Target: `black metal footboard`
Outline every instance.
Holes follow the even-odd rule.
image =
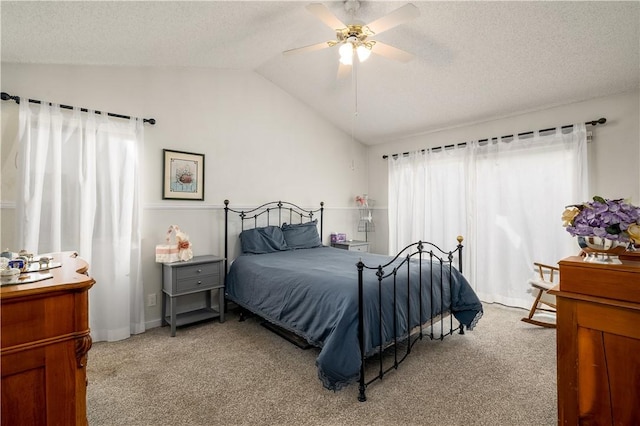
[[[372,383],[382,378],[392,370],[396,369],[408,357],[414,344],[425,336],[431,339],[442,339],[458,330],[460,334],[464,334],[464,327],[461,323],[454,327],[454,319],[451,313],[452,288],[451,279],[444,283],[443,275],[452,276],[454,256],[457,252],[457,269],[462,274],[462,244],[463,238],[459,235],[456,250],[446,252],[432,243],[419,241],[406,247],[385,265],[369,266],[360,261],[357,265],[358,273],[358,303],[359,307],[358,318],[358,335],[361,358],[358,401],[366,401],[365,389]],[[377,298],[379,317],[377,322],[379,330],[366,330],[365,317],[365,279],[368,274],[375,274],[378,283]],[[393,335],[384,337],[383,332],[383,303],[392,303],[392,319],[387,321],[392,321]],[[375,354],[368,358],[365,337],[366,332],[371,333],[377,332],[380,344]],[[370,378],[365,377],[365,360],[378,362],[377,374]],[[416,297],[418,297],[419,322],[412,326],[411,315],[411,307]],[[431,304],[431,318],[423,318],[423,304],[426,300]],[[418,266],[418,282],[414,284],[410,270],[411,265]],[[398,312],[406,312],[406,327],[399,327]],[[383,288],[388,296],[389,290],[386,286],[392,286],[392,300],[383,300]],[[432,266],[429,274],[423,274],[423,263],[430,262]],[[398,298],[400,286],[406,286],[406,297]],[[449,286],[449,300],[444,300],[445,285]],[[406,277],[401,274],[406,267]],[[434,334],[439,328],[439,335]]]

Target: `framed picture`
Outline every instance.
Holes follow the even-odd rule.
[[[199,154],[163,149],[164,158],[163,169],[163,199],[198,200],[204,200],[204,154]]]

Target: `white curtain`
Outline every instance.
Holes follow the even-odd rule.
[[[578,253],[578,245],[564,229],[560,218],[565,206],[588,198],[586,129],[584,124],[579,124],[568,130],[557,129],[542,136],[538,131],[529,137],[468,143],[463,147],[440,150],[429,150],[389,159],[389,245],[391,254],[419,239],[433,242],[446,249],[455,247],[455,235],[464,235],[465,252],[463,270],[481,299],[487,302],[496,302],[512,306],[529,307],[531,302],[527,282],[532,275],[533,261],[554,264],[564,257]]]
[[[141,230],[140,178],[142,174],[140,156],[143,151],[143,124],[141,119],[123,120],[78,110],[63,111],[56,105],[31,105],[27,102],[21,102],[19,112],[19,157],[17,213],[18,242],[22,248],[34,253],[77,251],[90,265],[89,273],[97,281],[89,293],[89,306],[91,334],[94,341],[116,341],[144,331],[144,313],[140,250]]]
[[[466,229],[467,191],[461,190],[452,191],[451,188],[464,188],[469,179],[467,163],[469,151],[456,149],[416,152],[389,160],[389,254],[395,254],[406,246],[421,239],[436,243],[440,248],[448,250],[455,241],[458,235],[469,236],[463,233]]]

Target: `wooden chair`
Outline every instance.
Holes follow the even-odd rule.
[[[544,321],[533,318],[540,311],[555,314],[556,308],[555,301],[555,297],[546,292],[557,284],[556,278],[559,278],[559,267],[534,262],[535,267],[537,268],[538,276],[529,280],[529,284],[533,287],[533,291],[535,295],[535,299],[527,317],[522,318],[521,320],[528,323],[549,328],[556,328],[555,322]]]

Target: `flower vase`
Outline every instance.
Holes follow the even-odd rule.
[[[610,264],[620,264],[619,254],[624,253],[626,248],[625,243],[614,240],[593,236],[578,236],[578,244],[585,254],[584,258],[584,262]]]

